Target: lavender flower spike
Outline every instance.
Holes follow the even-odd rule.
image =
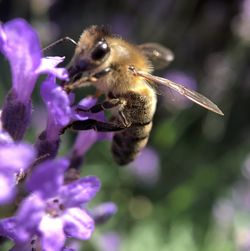
[[[82,207],[86,203],[90,201],[100,189],[100,181],[95,177],[85,177],[66,185],[63,184],[64,180],[64,173],[70,163],[65,159],[57,159],[55,160],[48,160],[36,168],[27,182],[27,187],[31,194],[24,200],[20,206],[16,216],[16,231],[18,232],[17,243],[25,243],[35,235],[39,237],[41,241],[42,250],[51,251],[59,251],[63,248],[66,237],[70,237],[85,240],[90,238],[94,229],[94,221]]]
[[[1,118],[3,127],[13,138],[15,140],[21,140],[30,121],[31,111],[31,95],[38,77],[42,73],[50,73],[62,79],[66,79],[67,75],[65,70],[61,68],[55,68],[55,64],[53,62],[54,58],[42,59],[41,50],[37,33],[33,29],[24,19],[15,19],[4,24],[0,24],[0,50],[9,61],[12,75],[12,87],[8,95],[5,100]]]
[[[51,75],[41,84],[41,95],[45,104],[47,108],[48,114],[47,125],[45,130],[40,135],[36,143],[36,147],[38,152],[38,157],[48,155],[49,158],[54,158],[56,155],[59,147],[60,139],[59,137],[61,129],[69,123],[71,118],[72,111],[70,105],[71,102],[69,97],[65,91],[63,90],[61,86],[57,86],[55,80],[55,76]]]

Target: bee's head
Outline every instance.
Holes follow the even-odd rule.
[[[69,71],[69,77],[71,78],[78,74],[85,72],[94,70],[103,64],[110,55],[110,48],[105,38],[106,37],[111,35],[107,29],[102,26],[97,26],[93,25],[86,29],[82,34],[77,45],[74,56],[70,64]]]

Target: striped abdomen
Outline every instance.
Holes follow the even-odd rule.
[[[138,154],[146,145],[151,131],[152,125],[152,121],[155,110],[156,102],[156,98],[154,93],[152,89],[147,88],[143,95],[133,92],[129,92],[119,97],[117,97],[126,100],[126,105],[123,110],[123,112],[128,122],[130,122],[131,126],[120,132],[115,133],[113,139],[112,146],[112,150],[113,156],[115,160],[119,165],[123,165],[127,164],[135,159]]]
[[[138,125],[134,126],[114,135],[112,145],[112,150],[115,161],[120,165],[124,165],[129,163],[134,160],[139,152],[146,146],[150,133],[152,126],[152,122],[148,123],[150,124],[144,125]]]

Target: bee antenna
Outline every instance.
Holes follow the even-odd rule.
[[[52,48],[58,44],[66,41],[70,41],[71,42],[75,45],[77,45],[77,42],[71,38],[66,36],[66,37],[61,38],[52,43],[46,47],[42,49],[43,52],[48,50]]]

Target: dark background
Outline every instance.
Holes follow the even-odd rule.
[[[110,142],[99,142],[87,153],[82,175],[94,174],[99,176],[103,184],[102,190],[94,203],[110,200],[118,204],[119,212],[107,225],[98,227],[92,240],[84,245],[85,250],[124,250],[128,251],[153,250],[248,250],[250,239],[250,210],[248,188],[248,166],[247,157],[249,153],[250,137],[249,131],[250,117],[248,113],[250,102],[249,46],[250,42],[250,1],[174,0],[145,1],[135,0],[114,1],[40,0],[0,0],[0,19],[4,22],[16,17],[22,17],[29,21],[38,31],[44,47],[59,38],[69,36],[76,40],[87,26],[94,24],[109,25],[114,32],[135,43],[158,42],[170,48],[175,53],[175,61],[165,70],[155,72],[155,74],[167,77],[174,73],[175,77],[183,80],[182,85],[189,81],[197,84],[197,89],[218,104],[225,114],[223,118],[196,106],[178,99],[172,91],[167,96],[160,95],[149,145],[159,157],[160,172],[159,179],[154,182],[145,182],[145,174],[135,175],[131,169],[118,167],[113,162],[109,149]],[[1,58],[0,76],[1,92],[0,100],[10,87],[8,64]],[[65,56],[68,63],[74,51],[74,45],[66,42],[57,46],[46,54]],[[72,143],[71,135],[64,138],[65,142],[61,152],[66,153]],[[28,140],[35,136],[36,130],[31,130]],[[110,244],[115,237],[117,242],[109,248],[106,239]],[[34,102],[39,104],[39,97],[35,93]],[[82,89],[77,95],[82,96],[87,95]],[[139,168],[143,170],[143,163],[139,162]],[[111,230],[114,235],[107,235]]]

